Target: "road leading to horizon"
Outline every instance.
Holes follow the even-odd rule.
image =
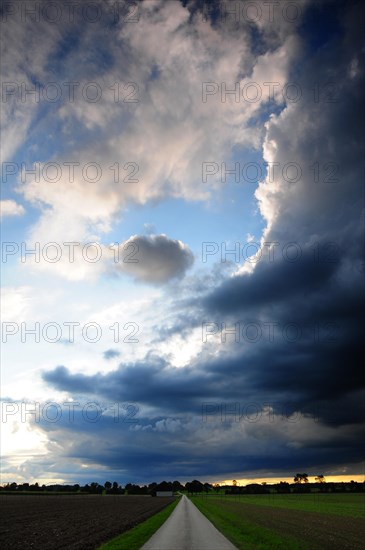
[[[197,508],[184,494],[180,502],[166,521],[147,542],[142,546],[140,550],[237,550],[237,548],[217,530],[214,526]]]

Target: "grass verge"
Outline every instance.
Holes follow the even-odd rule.
[[[181,499],[176,497],[176,500],[165,508],[145,521],[100,546],[98,550],[139,550],[143,544],[149,540],[150,538],[166,520],[170,515]]]
[[[198,497],[192,497],[191,500],[197,507],[214,525],[223,534],[239,549],[250,550],[256,549],[264,550],[281,550],[284,548],[287,550],[303,550],[303,544],[291,537],[281,535],[259,525],[249,521],[242,516],[239,509],[235,510],[229,509],[224,506],[224,502],[215,502],[202,499]]]

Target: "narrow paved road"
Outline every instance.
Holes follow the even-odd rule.
[[[166,521],[160,528],[140,550],[238,550],[235,546],[225,538],[185,495],[183,495],[180,502]]]

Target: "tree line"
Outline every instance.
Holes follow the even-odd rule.
[[[107,481],[103,484],[92,482],[84,485],[76,484],[38,484],[37,482],[32,484],[28,483],[17,484],[16,482],[8,483],[0,487],[0,491],[13,492],[47,493],[52,492],[56,493],[99,494],[111,494],[148,495],[155,496],[157,491],[168,491],[177,492],[185,490],[185,486],[178,481],[168,482],[164,481],[160,483],[153,482],[147,485],[140,485],[132,483],[128,483],[124,486],[115,481],[113,482]]]
[[[186,492],[190,494],[245,494],[294,493],[327,492],[364,492],[365,484],[354,481],[346,482],[326,482],[324,475],[315,476],[315,482],[309,482],[307,473],[297,473],[293,479],[293,483],[282,481],[272,484],[264,483],[252,483],[241,487],[235,479],[228,485],[213,484],[196,480],[190,481],[183,484],[176,480],[172,481],[153,482],[147,485],[141,485],[133,483],[128,483],[123,486],[116,481],[112,482],[107,481],[103,484],[93,482],[83,485],[77,484],[55,484],[21,483],[11,482],[0,487],[0,491],[4,492],[39,493],[61,493],[123,495],[148,495],[155,496],[158,491]]]

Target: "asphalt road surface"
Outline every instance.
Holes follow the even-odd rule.
[[[238,550],[235,546],[225,538],[185,495],[183,495],[180,502],[166,521],[152,537],[142,546],[140,550]]]

